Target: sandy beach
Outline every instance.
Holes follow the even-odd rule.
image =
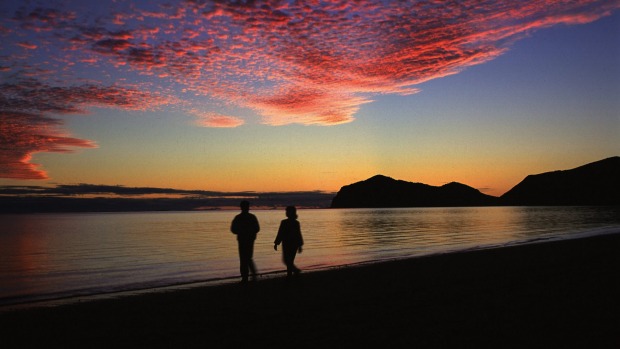
[[[408,346],[437,347],[536,347],[619,348],[620,341],[620,233],[587,238],[425,257],[317,272],[305,273],[293,280],[279,278],[260,280],[245,286],[236,284],[151,293],[51,307],[31,308],[0,313],[0,332],[4,348],[51,347],[117,348],[122,347],[142,348],[231,347],[364,347]]]

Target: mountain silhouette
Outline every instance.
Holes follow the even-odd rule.
[[[348,185],[341,188],[332,201],[331,208],[356,208],[369,207],[373,208],[384,207],[430,207],[453,206],[488,206],[498,204],[498,198],[484,194],[475,189],[463,184],[454,182],[438,187],[420,183],[414,183],[395,179],[381,175],[377,175],[366,180]]]
[[[382,175],[377,175],[366,180],[343,186],[332,200],[331,208],[425,207],[485,206],[504,205],[528,206],[595,205],[620,205],[620,157],[616,156],[591,163],[570,170],[556,171],[527,176],[524,180],[500,197],[490,196],[464,184],[453,182],[439,187],[393,179]]]
[[[620,205],[620,157],[616,156],[591,163],[569,170],[549,172],[528,176],[521,182],[500,197],[501,202],[506,205],[545,205],[549,206],[560,205]]]

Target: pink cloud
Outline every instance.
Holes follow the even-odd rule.
[[[560,24],[577,24],[591,22],[620,7],[619,3],[597,0],[563,1],[481,2],[470,0],[447,4],[439,3],[363,1],[354,3],[335,0],[318,3],[257,1],[250,3],[187,1],[177,6],[156,3],[148,8],[116,8],[90,24],[81,22],[76,11],[38,8],[22,11],[14,16],[24,27],[52,29],[56,42],[70,42],[76,54],[89,54],[72,61],[100,66],[107,61],[110,69],[158,77],[162,84],[177,83],[191,91],[255,110],[265,123],[277,125],[293,122],[308,124],[336,124],[353,120],[355,112],[374,94],[410,94],[418,92],[415,84],[457,73],[470,66],[492,60],[506,51],[509,43],[534,30]]]
[[[72,137],[62,128],[63,122],[47,115],[78,114],[87,114],[90,107],[106,107],[136,110],[148,110],[167,103],[166,99],[157,97],[144,92],[117,87],[100,87],[89,85],[66,87],[49,86],[36,80],[23,80],[13,84],[5,83],[0,85],[0,178],[29,179],[47,179],[48,175],[40,166],[31,162],[33,154],[42,152],[71,153],[80,148],[93,148],[97,146],[94,141]]]
[[[370,100],[355,96],[346,94],[336,95],[334,91],[322,90],[318,88],[292,88],[285,91],[280,91],[270,96],[259,97],[248,103],[248,106],[259,111],[264,118],[265,123],[273,125],[281,125],[293,123],[305,124],[332,125],[347,123],[354,120],[353,116],[362,104],[371,102]]]
[[[7,47],[27,48],[2,55],[0,74],[20,81],[2,85],[0,109],[6,115],[32,115],[46,118],[52,114],[85,113],[93,106],[127,109],[144,109],[172,102],[198,118],[197,125],[209,127],[235,127],[244,123],[243,119],[210,112],[196,114],[195,96],[205,96],[219,103],[254,110],[264,124],[275,125],[295,123],[310,125],[333,125],[354,121],[356,112],[378,94],[417,94],[419,83],[458,73],[468,67],[492,60],[507,51],[512,43],[537,30],[557,25],[574,25],[592,22],[618,9],[620,2],[603,0],[545,1],[481,1],[468,0],[453,2],[427,1],[362,1],[328,0],[319,2],[291,1],[216,2],[187,0],[174,5],[154,2],[131,4],[112,2],[95,12],[87,7],[29,8],[27,3],[6,18],[0,16],[0,31]],[[34,174],[37,169],[29,160],[34,152],[66,148],[43,147],[21,148],[22,152],[1,159]],[[50,136],[57,136],[55,143],[77,148],[94,143],[71,143],[71,137],[57,133],[61,125],[55,125]],[[143,81],[139,87],[121,86],[121,81]],[[47,52],[46,60],[36,60],[34,52]],[[35,124],[23,122],[21,128],[32,124],[33,134],[42,134]],[[89,84],[82,83],[85,70]],[[38,81],[26,80],[28,76],[37,77]]]
[[[197,119],[195,123],[199,126],[205,127],[222,128],[232,128],[240,126],[244,124],[243,119],[233,116],[228,116],[210,112],[206,113],[193,112]]]
[[[13,113],[3,111],[0,115],[0,159],[0,177],[18,179],[48,179],[47,173],[39,168],[39,164],[31,163],[32,155],[39,152],[45,152],[68,153],[73,152],[75,148],[93,148],[97,146],[94,142],[65,136],[60,127],[60,121],[38,115]]]
[[[63,26],[70,22],[75,21],[77,17],[74,11],[60,11],[56,9],[48,8],[42,8],[38,7],[30,10],[18,10],[15,14],[14,19],[19,21],[21,24],[21,29],[36,32],[49,32],[55,29]]]
[[[364,2],[354,6],[345,1],[335,1],[320,8],[290,4],[282,11],[268,6],[244,7],[220,5],[205,10],[210,23],[216,28],[220,22],[231,22],[226,32],[236,32],[235,25],[244,34],[241,38],[227,34],[214,36],[219,50],[209,62],[203,61],[204,72],[200,77],[207,80],[228,68],[240,81],[217,79],[218,89],[214,89],[202,80],[189,83],[196,89],[256,110],[267,124],[278,125],[289,123],[316,124],[335,124],[352,121],[360,106],[368,101],[367,94],[411,94],[420,91],[414,86],[423,82],[457,73],[470,66],[487,62],[506,52],[508,43],[530,31],[555,25],[585,23],[607,14],[610,7],[616,8],[619,4],[609,5],[599,1],[568,2],[520,2],[509,6],[502,2],[489,2],[482,6],[479,2],[465,1],[449,6],[431,4],[422,8],[415,2],[392,4]],[[249,91],[242,95],[239,90]]]
[[[96,42],[93,46],[93,50],[103,54],[110,54],[119,53],[133,46],[128,40],[124,39],[105,39]]]
[[[27,42],[18,42],[17,45],[25,49],[30,49],[30,50],[38,48],[37,47],[37,45]]]
[[[112,20],[111,18],[112,23],[116,25],[121,26],[125,24],[125,19],[124,15],[119,13],[116,13],[112,15]]]

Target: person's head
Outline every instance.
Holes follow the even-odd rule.
[[[286,215],[288,218],[295,219],[297,218],[296,210],[295,206],[287,206],[286,209]]]
[[[240,206],[241,210],[244,212],[248,212],[250,207],[250,203],[248,201],[244,200],[245,201],[241,201]]]

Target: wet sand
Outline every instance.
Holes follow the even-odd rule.
[[[296,348],[417,346],[428,347],[530,347],[620,348],[620,233],[580,239],[426,257],[304,274],[290,281],[280,278],[261,280],[246,286],[235,284],[139,295],[45,308],[37,308],[0,313],[0,339],[4,348],[38,347],[125,348],[247,347],[283,347]]]

